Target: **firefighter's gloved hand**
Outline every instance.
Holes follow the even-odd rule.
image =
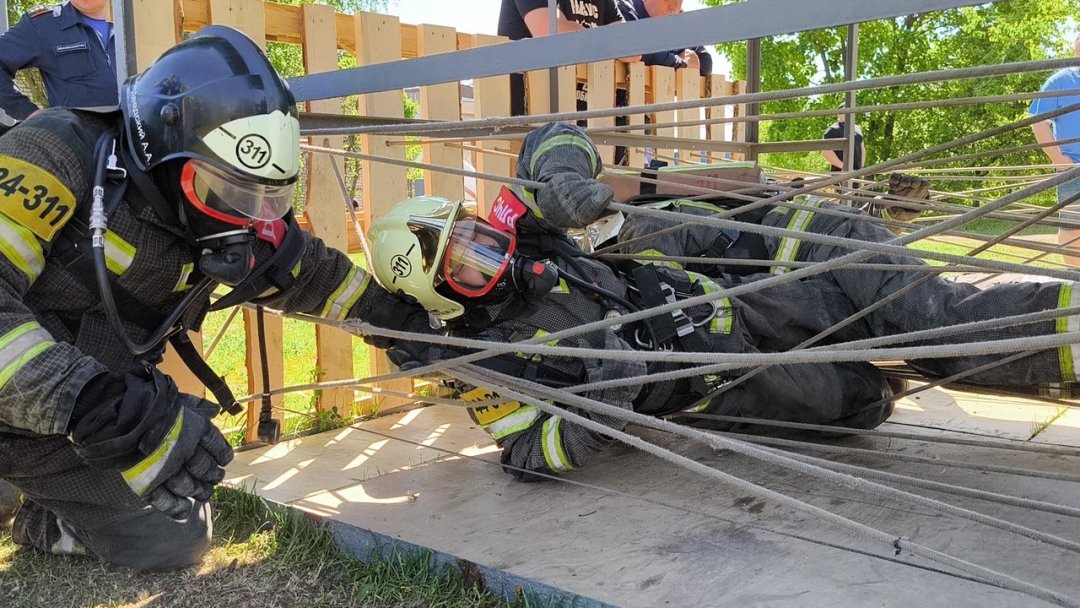
[[[417,333],[431,334],[436,332],[431,326],[428,313],[419,304],[409,301],[398,295],[391,293],[372,282],[352,309],[346,319],[364,322],[379,328]],[[359,334],[367,344],[383,349],[390,348],[395,342],[389,337],[365,334]]]
[[[914,200],[929,200],[930,196],[929,190],[931,185],[929,181],[914,176],[898,173],[894,173],[890,176],[888,193],[885,198],[896,197],[903,199],[910,206],[883,205],[882,215],[887,218],[905,222],[912,221],[922,213],[925,209],[911,207],[910,203]]]
[[[131,489],[156,509],[174,519],[183,520],[189,515],[195,503],[208,501],[214,488],[224,477],[224,468],[233,458],[233,449],[206,415],[215,411],[217,406],[196,396],[180,393],[172,380],[150,365],[129,372],[122,378],[109,374],[99,376],[86,385],[77,399],[69,431],[77,453],[90,465],[118,471]]]
[[[613,188],[590,177],[586,177],[574,172],[558,172],[544,176],[541,180],[543,184],[536,192],[537,205],[544,214],[567,218],[565,227],[582,228],[597,220],[606,211],[614,196]]]

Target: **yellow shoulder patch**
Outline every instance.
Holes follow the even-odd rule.
[[[35,165],[10,156],[0,155],[0,212],[25,227],[43,240],[50,241],[74,214],[75,198],[69,188],[51,173]]]
[[[467,408],[471,418],[480,426],[485,427],[498,420],[508,415],[522,406],[517,401],[513,401],[494,405]],[[483,401],[497,398],[497,395],[488,389],[481,387],[477,387],[461,395],[462,400],[469,402]]]

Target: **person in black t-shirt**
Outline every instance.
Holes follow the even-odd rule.
[[[855,152],[851,168],[857,170],[862,168],[866,157],[866,149],[862,131],[860,126],[856,124],[853,135],[855,142]],[[830,164],[830,171],[835,172],[843,171],[845,151],[837,150],[823,150],[822,154]],[[843,139],[845,135],[845,114],[839,113],[837,122],[833,123],[823,135],[823,139]],[[839,109],[843,110],[846,107],[842,105]]]
[[[549,17],[547,0],[502,0],[497,31],[499,35],[515,40],[549,35]],[[572,32],[624,21],[614,0],[559,0],[556,33]],[[525,115],[525,98],[524,73],[511,74],[511,116]],[[578,85],[578,110],[585,110],[585,89]]]

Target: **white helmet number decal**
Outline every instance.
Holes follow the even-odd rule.
[[[204,137],[204,142],[221,160],[243,172],[269,179],[288,179],[294,177],[298,170],[299,144],[299,123],[295,116],[277,111],[268,114],[246,117],[230,121],[213,130]]]

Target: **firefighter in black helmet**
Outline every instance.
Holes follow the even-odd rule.
[[[101,113],[54,108],[42,112],[0,138],[0,477],[18,488],[23,499],[12,527],[16,542],[54,553],[85,554],[139,570],[181,567],[194,563],[210,545],[208,500],[233,452],[211,420],[219,404],[179,392],[172,380],[156,369],[167,337],[198,329],[210,306],[209,293],[220,284],[232,288],[215,306],[248,302],[340,320],[355,318],[386,327],[423,330],[427,314],[384,291],[345,256],[297,229],[290,207],[298,174],[299,132],[294,97],[257,45],[237,30],[211,25],[183,41],[122,86],[119,112]],[[222,407],[236,404],[216,392]]]

